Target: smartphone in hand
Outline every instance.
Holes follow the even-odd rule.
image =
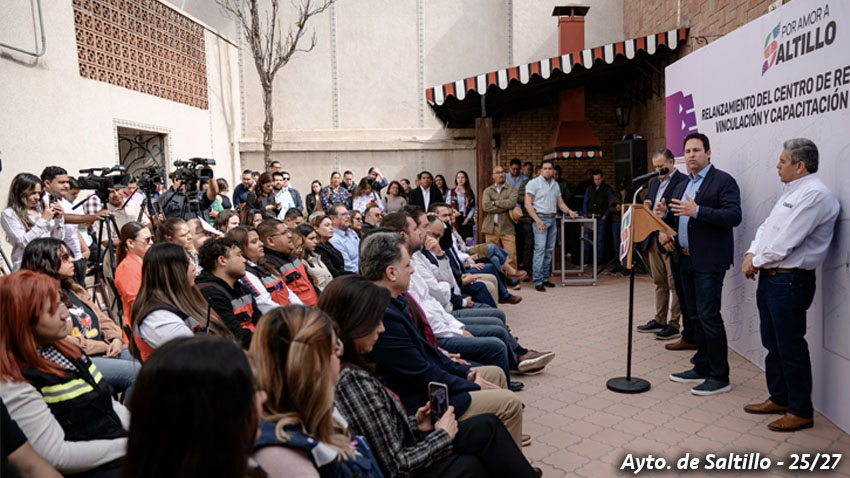
[[[437,382],[429,382],[428,389],[429,389],[430,409],[430,416],[432,424],[437,422],[444,415],[448,408],[449,404],[449,395],[447,385]]]

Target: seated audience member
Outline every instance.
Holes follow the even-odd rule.
[[[258,326],[249,353],[256,369],[259,388],[269,397],[263,405],[263,419],[260,424],[260,435],[255,444],[254,457],[270,478],[335,476],[346,477],[381,478],[382,474],[363,438],[349,434],[345,420],[334,407],[334,386],[339,373],[342,345],[335,332],[336,325],[321,311],[303,306],[290,306],[267,313]]]
[[[247,200],[247,196],[253,186],[252,170],[247,169],[242,172],[241,181],[234,189],[232,196],[232,203],[234,208],[239,209],[243,209],[247,207],[245,204]]]
[[[402,237],[396,233],[375,232],[366,237],[362,248],[363,260],[360,273],[363,277],[389,289],[392,297],[384,315],[384,325],[386,330],[378,340],[368,358],[376,363],[378,375],[384,377],[385,384],[397,394],[410,414],[424,405],[429,382],[439,382],[448,385],[451,403],[460,419],[484,413],[493,413],[501,419],[518,445],[522,444],[522,404],[511,391],[503,389],[507,386],[505,374],[496,366],[473,367],[451,360],[436,347],[430,330],[417,303],[407,293],[412,269],[409,256]]]
[[[0,323],[3,332],[0,336],[0,395],[10,415],[29,439],[34,450],[62,474],[87,473],[100,477],[118,477],[118,459],[124,455],[130,415],[123,406],[112,399],[105,378],[88,357],[66,339],[72,328],[71,316],[61,299],[59,281],[28,269],[0,277]],[[57,391],[74,388],[74,393],[56,393]]]
[[[440,191],[440,195],[445,199],[449,190],[445,177],[441,174],[436,174],[433,182],[435,187]]]
[[[416,273],[411,276],[407,294],[414,299],[421,309],[437,340],[440,347],[450,352],[459,354],[463,358],[487,365],[500,366],[512,390],[517,391],[524,386],[519,382],[510,383],[509,356],[506,344],[492,333],[485,337],[475,337],[465,329],[464,324],[448,313],[440,303],[431,296],[429,289],[440,287],[429,268],[415,266]],[[422,236],[427,225],[426,213],[417,208],[423,227],[418,226],[415,217],[403,212],[386,215],[381,226],[399,233],[404,239],[407,252],[412,255],[422,248]],[[509,335],[503,327],[497,331]]]
[[[379,194],[377,191],[373,190],[371,178],[367,177],[363,177],[360,181],[355,189],[353,203],[352,211],[356,210],[363,213],[367,205],[375,204],[383,211],[384,206]]]
[[[186,221],[180,218],[172,217],[166,220],[156,231],[158,243],[165,242],[170,242],[179,245],[185,250],[188,260],[192,264],[195,277],[200,274],[201,269],[198,263],[198,256],[197,251],[194,246],[194,237],[190,228]]]
[[[227,209],[222,211],[217,215],[213,225],[214,228],[222,233],[226,233],[235,227],[240,225],[239,217],[236,211],[231,209]]]
[[[315,218],[311,223],[316,231],[318,240],[316,250],[321,259],[329,270],[334,278],[351,273],[345,269],[345,264],[342,253],[333,246],[330,241],[334,234],[333,219],[326,215]]]
[[[356,232],[351,229],[351,214],[345,206],[341,205],[335,205],[329,209],[328,214],[332,221],[333,227],[333,235],[327,240],[335,249],[341,253],[344,264],[344,270],[350,273],[356,273],[358,269],[359,249],[360,239]]]
[[[410,193],[412,186],[410,180],[407,178],[402,178],[399,182],[402,189],[401,188],[400,194],[406,199],[407,199]],[[418,183],[418,179],[416,182]]]
[[[304,201],[307,214],[311,215],[315,212],[324,210],[322,208],[321,196],[322,186],[321,181],[315,180],[311,182],[311,191],[305,197]]]
[[[263,211],[256,209],[249,209],[244,213],[244,218],[241,225],[253,228],[255,228],[264,220],[263,215]]]
[[[240,226],[233,229],[224,236],[234,240],[238,243],[246,262],[246,268],[245,275],[238,280],[249,289],[261,313],[265,313],[275,308],[293,303],[300,304],[300,300],[295,293],[288,289],[283,279],[273,268],[266,264],[264,250],[257,231],[244,226]]]
[[[376,205],[372,204],[372,205],[367,206],[363,215],[363,221],[362,225],[361,238],[371,230],[379,226],[384,214],[380,208]]]
[[[209,239],[215,237],[220,237],[223,233],[209,225],[206,221],[202,221],[196,217],[187,221],[192,237],[192,252],[197,253],[202,245]]]
[[[127,350],[122,338],[121,328],[92,301],[85,289],[73,281],[74,268],[70,251],[64,243],[55,238],[40,238],[30,243],[26,248],[21,268],[45,274],[60,282],[60,298],[68,309],[71,317],[72,326],[67,341],[79,348],[86,354],[103,374],[109,384],[117,390],[126,392],[133,384],[139,365]]]
[[[153,242],[151,231],[137,222],[129,222],[121,228],[116,254],[116,261],[118,265],[115,271],[114,278],[115,287],[121,297],[122,311],[122,327],[131,327],[132,322],[131,311],[140,287],[142,278],[142,265],[144,257]],[[127,342],[128,336],[123,338]]]
[[[131,352],[144,363],[154,349],[171,340],[181,337],[191,337],[195,332],[202,333],[208,332],[228,337],[233,336],[210,308],[203,295],[195,286],[194,266],[190,263],[184,249],[176,244],[166,242],[156,244],[150,248],[144,257],[142,271],[142,283],[131,311],[132,321]]]
[[[153,352],[139,374],[137,389],[128,403],[134,420],[127,441],[127,452],[121,467],[121,478],[202,477],[240,477],[256,476],[252,466],[248,463],[252,445],[257,433],[259,408],[265,399],[265,393],[257,389],[251,367],[243,350],[231,341],[212,337],[177,338]]]
[[[384,198],[384,202],[385,206],[383,212],[388,214],[402,210],[407,204],[406,193],[401,184],[397,181],[392,181],[387,188],[386,196]]]
[[[284,216],[283,221],[286,226],[291,229],[295,229],[299,225],[300,225],[303,219],[303,215],[300,209],[295,208],[291,208],[285,212]]]
[[[307,271],[310,275],[315,286],[321,292],[333,278],[331,273],[316,251],[318,240],[318,236],[313,227],[308,224],[301,224],[295,229],[294,234],[301,237],[302,245],[301,252],[299,258],[304,264]]]
[[[35,451],[24,434],[9,414],[5,405],[0,398],[0,444],[2,444],[2,456],[0,456],[0,476],[11,478],[63,478],[60,474],[43,458]]]
[[[316,306],[318,291],[312,281],[304,265],[294,253],[295,249],[292,239],[292,232],[280,221],[273,219],[263,221],[257,229],[260,239],[263,244],[266,263],[282,276],[288,288],[293,291],[304,305]]]
[[[262,315],[249,289],[238,280],[245,276],[246,264],[239,243],[233,239],[225,238],[213,238],[204,243],[199,252],[199,261],[204,271],[197,277],[196,284],[211,308],[243,347],[247,348],[257,322]]]
[[[455,304],[461,307],[468,305],[469,299],[455,295],[454,290],[457,285],[448,265],[448,261],[439,245],[439,236],[429,233],[430,229],[441,229],[439,224],[429,224],[428,217],[419,209],[413,216],[417,222],[417,226],[423,238],[422,247],[417,248],[410,257],[418,274],[425,278],[428,284],[424,292],[431,296],[427,300],[435,300],[441,307],[442,315],[457,317],[456,323],[462,324],[463,330],[452,327],[449,336],[437,342],[448,350],[465,355],[463,351],[456,348],[466,349],[469,336],[474,338],[495,337],[502,341],[507,351],[509,368],[528,374],[539,373],[555,357],[553,352],[540,352],[522,347],[506,326],[504,313],[492,307],[473,307],[454,313],[453,308]],[[511,383],[511,390],[518,389]],[[442,257],[442,269],[439,265]],[[440,273],[441,279],[434,272]]]
[[[233,209],[233,204],[228,196],[229,186],[226,180],[222,178],[216,179],[218,190],[217,198],[213,201],[210,212],[213,221],[221,211]]]
[[[356,210],[351,211],[351,229],[357,234],[358,238],[362,238],[363,232],[363,214]]]
[[[480,414],[457,423],[453,405],[442,416],[432,419],[428,402],[416,410],[415,415],[410,417],[394,393],[376,378],[376,364],[366,359],[384,329],[382,320],[392,298],[388,289],[355,275],[335,279],[320,297],[318,307],[330,315],[338,325],[338,335],[342,343],[341,368],[336,386],[336,405],[349,424],[351,431],[362,435],[366,438],[385,476],[402,477],[445,477],[464,476],[487,477],[509,476],[514,477],[539,476],[538,470],[533,469],[512,440],[506,428],[493,414]]]
[[[42,185],[40,180],[37,176],[27,173],[19,173],[13,179],[10,187],[7,206],[0,215],[0,224],[5,232],[7,240],[12,247],[11,255],[12,271],[17,270],[20,266],[24,248],[34,239],[44,237],[52,237],[60,240],[64,239],[64,214],[60,205],[55,202],[45,207],[42,201]]]
[[[441,204],[433,204],[432,209],[440,219],[444,222],[446,229],[440,244],[441,248],[448,254],[451,266],[454,271],[456,276],[460,276],[466,271],[475,271],[479,273],[492,275],[496,278],[498,289],[499,303],[512,304],[518,304],[523,298],[510,294],[504,284],[500,277],[501,269],[490,263],[477,263],[468,256],[462,257],[454,244],[450,231],[452,230],[451,221],[451,208],[444,203]]]

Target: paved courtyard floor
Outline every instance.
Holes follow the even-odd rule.
[[[540,350],[554,350],[558,355],[542,374],[534,376],[516,376],[527,385],[518,395],[526,405],[523,431],[532,435],[533,443],[522,450],[544,473],[544,477],[578,476],[591,477],[635,476],[633,472],[619,469],[626,455],[664,457],[672,471],[641,471],[638,476],[749,476],[850,476],[850,436],[816,412],[814,428],[793,433],[779,433],[768,430],[766,425],[779,415],[758,416],[745,413],[742,408],[745,404],[767,398],[763,371],[730,349],[732,392],[709,397],[698,397],[690,393],[690,386],[668,380],[669,373],[689,369],[691,353],[666,351],[663,343],[650,334],[634,334],[633,374],[652,382],[651,391],[636,395],[617,394],[606,389],[607,378],[625,375],[627,332],[628,278],[601,274],[597,286],[568,286],[538,292],[526,281],[517,293],[525,299],[519,304],[502,306],[508,315],[508,323],[523,345]],[[677,471],[676,462],[687,453],[702,460],[707,453],[726,456],[730,453],[759,453],[774,463],[768,471]],[[792,453],[827,453],[843,454],[836,469],[830,471],[788,471]],[[649,276],[637,276],[636,281],[635,324],[644,323],[654,315],[654,294]]]

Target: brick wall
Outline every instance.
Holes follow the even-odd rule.
[[[500,135],[499,156],[501,165],[507,168],[511,159],[517,157],[524,162],[530,161],[536,165],[543,159],[545,149],[557,125],[557,105],[552,105],[507,115],[497,119],[494,125],[495,132]],[[555,164],[561,165],[564,177],[572,187],[585,178],[585,172],[587,168],[600,169],[605,173],[606,182],[613,182],[613,143],[620,140],[624,129],[616,124],[614,111],[617,100],[616,92],[607,93],[588,93],[586,99],[586,121],[602,147],[602,157],[589,159],[556,159]]]
[[[679,0],[624,0],[624,39],[633,38],[689,25],[689,37],[686,43],[680,47],[678,54],[682,57],[757,18],[767,13],[769,5],[775,0]],[[662,92],[662,96],[653,98],[645,104],[641,103],[633,105],[630,124],[625,130],[639,134],[646,138],[649,151],[665,146],[665,131],[664,120],[665,116],[664,97]],[[677,3],[680,4],[679,16],[680,20],[677,25]],[[791,0],[783,0],[787,3]]]

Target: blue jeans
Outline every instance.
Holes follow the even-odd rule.
[[[475,261],[480,263],[488,260],[492,264],[500,271],[502,270],[502,266],[507,262],[508,252],[496,245],[488,243],[486,249],[486,258],[480,258]]]
[[[508,361],[511,368],[515,368],[518,364],[517,357],[525,354],[529,351],[521,346],[506,327],[497,318],[489,317],[468,317],[461,320],[465,325],[466,329],[476,337],[494,337],[498,338],[506,345],[508,352]]]
[[[682,285],[687,305],[687,311],[696,319],[693,324],[694,334],[698,350],[694,358],[694,370],[701,375],[727,383],[729,382],[728,348],[726,332],[720,311],[721,307],[722,288],[725,272],[699,272],[694,270],[690,256],[680,254],[680,268]]]
[[[502,325],[506,325],[506,314],[500,309],[486,306],[476,303],[476,306],[481,306],[467,309],[456,309],[451,312],[453,316],[462,322],[466,323],[464,319],[471,318],[484,317],[489,318],[495,317],[499,319]]]
[[[135,379],[141,365],[138,361],[133,358],[129,351],[124,349],[119,356],[113,358],[109,358],[102,356],[90,358],[96,367],[102,374],[107,383],[117,390],[125,392],[125,403],[130,394]]]
[[[596,243],[597,263],[600,263],[603,255],[604,237],[606,231],[607,219],[597,218],[596,221],[596,236],[597,238]],[[592,263],[591,255],[592,231],[587,230],[584,235],[588,242],[584,242],[584,251],[585,263]]]
[[[546,231],[540,231],[535,224],[532,224],[534,239],[533,272],[533,282],[535,286],[539,285],[548,280],[551,267],[552,256],[555,245],[555,241],[557,233],[555,217],[539,217],[546,226]]]
[[[762,343],[768,352],[765,361],[765,371],[770,400],[779,405],[788,406],[790,413],[803,418],[813,418],[813,406],[811,401],[812,379],[810,356],[805,336],[806,332],[806,312],[813,300],[816,280],[814,271],[795,271],[787,273],[780,273],[770,276],[762,272],[759,277],[757,293],[757,304],[759,312]]]
[[[437,342],[440,347],[450,352],[460,354],[462,358],[485,365],[492,365],[500,367],[505,373],[506,379],[510,381],[509,356],[509,351],[503,341],[494,336],[477,336],[473,337],[460,337],[438,338]],[[469,331],[475,336],[475,332]]]

